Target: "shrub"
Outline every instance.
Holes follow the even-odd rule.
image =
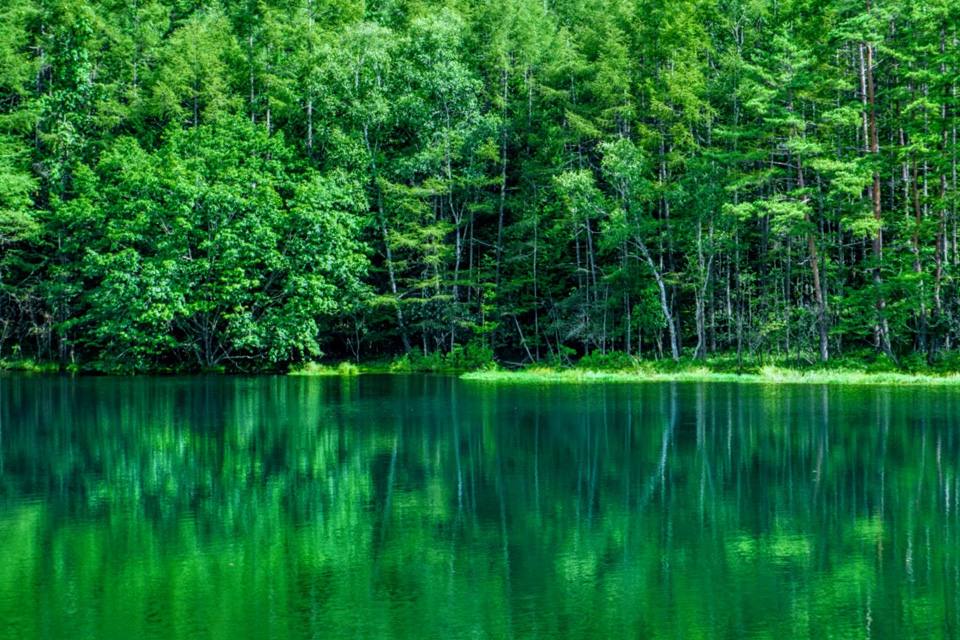
[[[424,372],[433,372],[442,371],[445,367],[445,361],[444,354],[439,351],[435,351],[427,355],[422,354],[419,350],[415,350],[411,354],[410,360],[413,371]]]
[[[572,356],[577,352],[572,348],[562,345],[558,345],[556,352],[551,352],[544,360],[545,365],[552,368],[562,368],[570,365]]]
[[[360,368],[356,365],[350,362],[344,361],[339,364],[336,368],[337,374],[343,376],[356,376],[360,374]]]
[[[290,375],[309,376],[358,376],[361,372],[360,368],[355,364],[348,362],[342,362],[335,366],[324,365],[314,362],[308,362],[290,370]]]
[[[413,371],[411,360],[409,354],[404,354],[396,357],[389,365],[389,371],[392,373],[408,373]]]
[[[496,368],[493,350],[482,340],[477,339],[469,342],[465,345],[455,344],[449,353],[435,351],[426,356],[419,350],[396,357],[389,366],[389,370],[394,373],[407,372],[424,372],[463,371]]]
[[[866,366],[866,371],[870,373],[891,373],[900,372],[900,368],[894,360],[885,354],[879,354],[876,358],[875,362]]]
[[[605,371],[615,371],[634,370],[638,368],[638,364],[637,359],[633,356],[624,352],[618,351],[614,351],[604,354],[595,351],[584,356],[578,363],[579,368],[588,370]]]
[[[484,341],[479,339],[469,341],[461,350],[462,358],[460,362],[462,368],[474,370],[477,369],[489,369],[495,367],[494,353],[492,348]],[[450,363],[454,350],[448,356],[448,363]],[[460,345],[454,345],[456,349]]]

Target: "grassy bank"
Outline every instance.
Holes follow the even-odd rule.
[[[14,359],[12,360],[0,360],[0,371],[27,373],[53,373],[57,372],[61,369],[57,364],[49,362],[37,362],[32,359]]]
[[[363,371],[359,366],[349,362],[342,362],[336,365],[323,365],[311,362],[290,370],[288,374],[294,376],[317,377],[342,376],[347,377],[356,376],[362,373],[369,373],[369,371]]]
[[[935,362],[919,357],[905,357],[897,361],[870,350],[864,350],[843,358],[837,358],[824,363],[769,355],[762,359],[737,358],[735,354],[717,354],[704,361],[687,357],[676,363],[671,360],[644,360],[622,352],[590,353],[577,360],[554,358],[552,362],[508,369],[496,363],[491,351],[481,352],[474,348],[466,359],[459,350],[444,356],[436,353],[426,357],[413,353],[390,360],[365,363],[307,364],[290,373],[294,375],[346,376],[370,373],[436,373],[460,375],[462,379],[487,383],[532,384],[557,383],[659,382],[668,381],[708,382],[729,382],[765,384],[894,385],[917,385],[960,386],[960,352],[943,352]]]
[[[313,362],[295,366],[290,368],[287,375],[305,377],[347,377],[374,374],[394,374],[398,375],[424,373],[456,375],[480,371],[481,369],[464,367],[454,368],[445,366],[437,367],[421,367],[417,368],[403,365],[398,366],[395,361],[373,361],[360,363],[346,362],[323,364]]]
[[[355,364],[346,362],[323,365],[312,363],[291,370],[289,375],[308,376],[354,376],[375,373],[383,374],[432,373],[459,375],[462,379],[487,383],[515,384],[653,382],[677,381],[682,382],[729,382],[763,384],[895,385],[917,385],[960,386],[960,370],[951,363],[934,368],[925,364],[907,368],[882,360],[843,360],[801,368],[778,362],[773,364],[738,367],[732,358],[717,357],[707,361],[684,360],[678,364],[671,361],[641,361],[621,356],[587,357],[572,365],[562,366],[531,365],[520,369],[508,369],[488,363],[481,368],[455,368],[447,366],[423,367],[410,365],[409,359],[405,357],[396,360]]]
[[[651,368],[619,371],[607,371],[576,368],[566,369],[534,368],[512,371],[501,370],[464,373],[462,379],[492,383],[528,384],[565,383],[656,382],[674,381],[701,382],[728,382],[774,384],[887,385],[960,385],[960,373],[922,374],[895,372],[872,372],[860,370],[799,370],[768,366],[749,373],[719,372],[704,368],[679,369],[671,371],[658,371]]]
[[[379,360],[356,363],[347,361],[309,362],[293,366],[287,371],[290,376],[321,377],[352,377],[369,374],[394,374],[435,373],[460,376],[464,379],[485,383],[536,384],[561,383],[659,382],[668,381],[786,384],[875,385],[909,385],[960,386],[960,353],[951,352],[934,364],[918,359],[896,362],[868,352],[826,363],[805,363],[799,366],[795,360],[768,358],[766,363],[738,362],[735,356],[717,355],[705,361],[686,358],[677,364],[670,360],[641,360],[623,353],[589,354],[577,360],[528,365],[523,368],[508,369],[495,363],[492,352],[458,350],[446,354],[432,354],[426,357],[414,353],[389,360]],[[23,358],[0,360],[0,371],[39,373],[52,373],[60,370],[57,364]],[[65,369],[70,373],[130,375],[135,372],[70,366]],[[189,374],[197,371],[147,370],[136,373],[170,374]],[[230,373],[225,368],[208,372]],[[280,373],[274,370],[261,373]]]

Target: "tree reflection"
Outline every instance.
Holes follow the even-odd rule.
[[[337,380],[262,378],[123,379],[3,378],[0,389],[0,618],[12,621],[0,637],[116,636],[297,637],[691,637],[952,637],[960,627],[960,561],[957,392],[950,390],[748,386],[687,384],[520,388],[474,386],[446,377],[410,377]]]

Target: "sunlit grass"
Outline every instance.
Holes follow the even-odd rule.
[[[467,373],[460,377],[466,380],[499,383],[583,383],[606,382],[657,382],[678,381],[701,382],[730,382],[772,384],[889,385],[960,385],[960,374],[954,373],[938,374],[918,374],[887,372],[874,373],[854,370],[798,370],[765,365],[752,373],[718,372],[712,371],[706,367],[695,367],[671,371],[658,371],[651,367],[628,371],[599,371],[579,369],[554,369],[543,367],[536,367],[515,371],[484,371]]]
[[[35,373],[46,373],[58,371],[59,367],[56,363],[44,362],[38,362],[31,358],[23,358],[14,360],[0,360],[0,371],[11,371]]]
[[[298,376],[313,376],[317,377],[330,376],[347,377],[360,375],[361,371],[360,367],[350,362],[341,362],[335,366],[329,365],[324,365],[313,362],[309,362],[290,370],[289,375]]]

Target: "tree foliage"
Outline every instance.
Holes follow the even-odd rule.
[[[869,348],[890,358],[942,361],[958,342],[957,137],[960,8],[944,2],[798,2],[691,0],[671,3],[478,0],[464,3],[271,0],[196,5],[177,0],[7,2],[0,24],[0,319],[5,332],[0,357],[13,348],[39,358],[125,369],[274,366],[331,352],[356,358],[441,353],[480,341],[508,363],[621,351],[642,357],[702,358],[725,351],[756,361],[778,354],[802,364]]]

